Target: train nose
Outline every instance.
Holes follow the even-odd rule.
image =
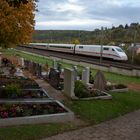
[[[122,58],[122,60],[127,61],[128,59],[127,55],[123,55]]]

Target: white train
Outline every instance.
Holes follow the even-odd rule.
[[[101,53],[102,52],[102,57],[107,58],[113,59],[114,60],[127,61],[128,59],[127,55],[125,53],[120,47],[116,46],[111,46],[103,45],[102,51],[101,50],[101,45],[83,45],[67,44],[60,44],[44,43],[31,43],[27,46],[30,47],[41,49],[48,50],[53,50],[62,52],[66,52],[80,54],[88,55],[93,56],[100,57]]]

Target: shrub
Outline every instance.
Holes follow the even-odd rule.
[[[127,86],[122,84],[119,84],[115,86],[116,89],[120,89],[127,88]]]
[[[135,63],[140,64],[140,54],[139,54],[135,56],[134,59]]]
[[[90,94],[86,86],[83,82],[80,81],[76,81],[75,84],[74,93],[75,91],[75,96],[77,96],[79,98],[84,98],[89,97],[89,93]]]
[[[20,86],[16,84],[9,84],[11,85],[7,85],[5,88],[5,91],[8,97],[10,98],[19,97],[21,94],[22,93],[20,89]]]

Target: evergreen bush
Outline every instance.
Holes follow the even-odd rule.
[[[74,93],[75,91],[75,96],[77,96],[79,98],[85,98],[89,97],[89,93],[90,94],[85,84],[81,81],[76,81],[75,84]]]

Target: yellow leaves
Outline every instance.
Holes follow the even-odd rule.
[[[30,41],[31,39],[31,38],[35,23],[34,18],[35,5],[34,0],[32,0],[26,4],[21,4],[20,7],[17,8],[9,6],[5,0],[0,0],[0,44],[3,44],[8,46],[10,44],[15,44],[26,43]]]
[[[73,42],[73,44],[77,44],[75,45],[80,44],[80,41],[77,39],[75,39]]]

